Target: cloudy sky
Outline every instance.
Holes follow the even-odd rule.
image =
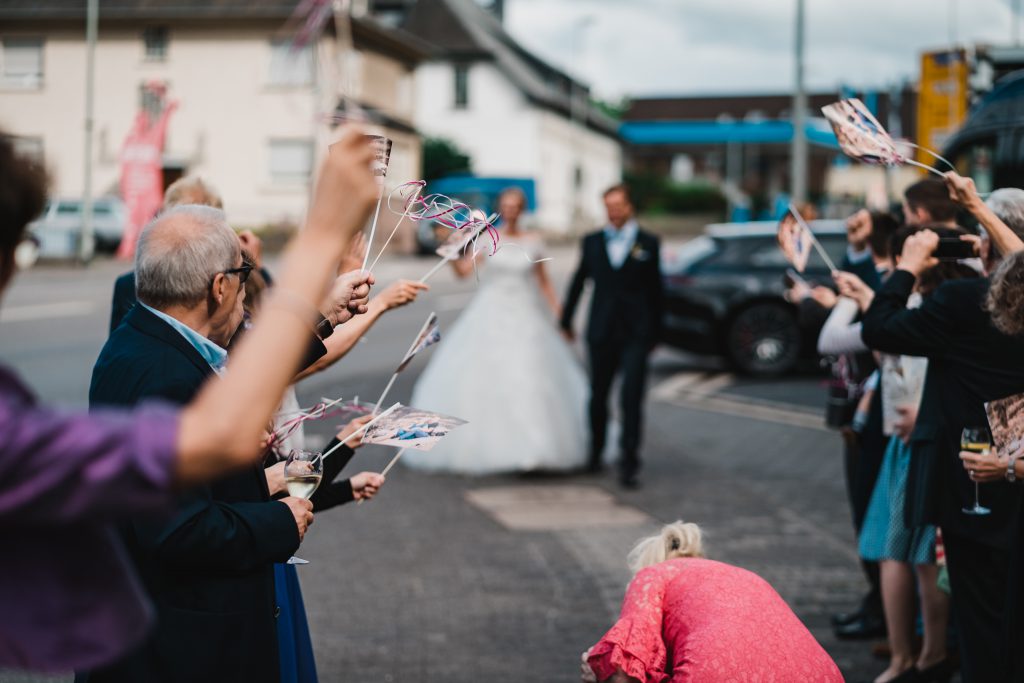
[[[602,96],[786,91],[793,86],[792,44],[795,0],[506,0],[506,28],[527,47],[554,64],[584,78]],[[1004,44],[1010,43],[1014,0],[806,0],[806,80],[811,89],[835,89],[842,84],[857,87],[886,87],[906,78],[916,78],[919,51],[947,46],[953,40],[972,45],[980,42]]]

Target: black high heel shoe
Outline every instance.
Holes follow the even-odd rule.
[[[916,669],[918,676],[915,680],[915,683],[948,683],[957,668],[953,661],[948,657],[925,669]]]

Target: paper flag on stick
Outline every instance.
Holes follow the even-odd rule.
[[[377,135],[366,135],[370,142],[375,154],[372,169],[374,175],[380,187],[383,187],[389,164],[392,147],[392,140],[383,136]]]
[[[894,165],[905,163],[907,159],[898,149],[894,141],[868,109],[859,99],[852,98],[838,101],[822,108],[822,112],[831,125],[840,146],[844,153],[851,157],[871,164]]]
[[[395,372],[398,373],[403,371],[418,353],[435,344],[441,340],[441,336],[439,326],[439,321],[436,314],[432,312],[423,326],[410,349],[402,360]]]
[[[382,415],[374,421],[364,434],[362,443],[393,446],[405,449],[411,448],[422,451],[429,451],[444,437],[455,428],[465,424],[466,420],[405,406],[400,406],[394,410]]]
[[[996,454],[1001,456],[1017,454],[1024,446],[1024,393],[989,402],[985,404],[994,449]]]
[[[465,249],[485,230],[492,224],[488,221],[480,220],[468,224],[461,229],[453,231],[441,245],[437,249],[435,253],[443,258],[451,260],[458,258]]]
[[[778,243],[785,257],[799,273],[803,273],[806,268],[813,245],[813,237],[804,223],[798,219],[794,211],[790,208],[779,222],[777,234]]]

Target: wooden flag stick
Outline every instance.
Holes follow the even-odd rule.
[[[372,223],[365,254],[362,266],[362,270],[365,271],[368,263],[370,251],[372,246],[383,197],[383,187],[376,206]]]
[[[395,372],[386,386],[375,406],[372,414],[375,414],[379,411],[380,407],[387,396],[389,392],[393,386],[397,378],[399,373]]]
[[[789,209],[795,218],[811,239],[812,244],[832,274],[838,270],[831,259],[825,251],[809,226],[798,211],[794,205],[790,202]]]
[[[398,461],[404,453],[406,449],[400,449],[397,453],[388,464],[380,474],[385,478],[388,473]],[[361,498],[356,505],[360,505],[364,503],[366,499],[365,498]]]
[[[408,216],[408,208],[403,213],[383,246],[371,265],[369,267],[369,271],[372,272],[377,263],[397,232],[402,223]],[[407,205],[407,207],[411,207],[418,198],[424,186],[420,186],[416,191]],[[369,249],[367,251],[369,254]]]
[[[349,435],[345,440],[341,441],[321,456],[321,459],[325,459],[335,451],[355,436],[363,433],[371,426],[394,411],[401,406],[401,403],[395,403],[389,408]]]

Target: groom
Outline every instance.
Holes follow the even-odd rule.
[[[589,470],[599,471],[605,444],[608,415],[608,397],[615,375],[622,370],[621,405],[624,420],[621,440],[620,481],[625,488],[636,488],[639,465],[642,414],[648,355],[658,341],[661,324],[663,300],[658,238],[638,228],[629,191],[625,185],[616,185],[607,190],[603,196],[609,223],[602,229],[583,237],[581,261],[570,285],[561,320],[562,331],[570,341],[574,338],[572,321],[585,281],[590,278],[594,284],[586,339],[590,355],[591,375],[590,423],[591,434]]]

